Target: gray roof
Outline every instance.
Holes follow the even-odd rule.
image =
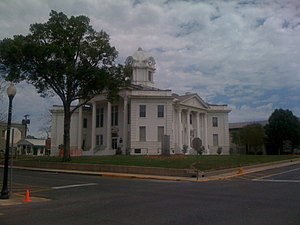
[[[24,145],[39,146],[45,146],[46,142],[46,140],[42,139],[33,139],[25,138],[27,139],[23,139],[18,142],[17,145]]]
[[[269,123],[267,122],[269,121],[265,120],[263,121],[257,121],[245,122],[229,123],[229,129],[240,129],[248,125],[255,124],[259,124],[263,126],[264,126]]]

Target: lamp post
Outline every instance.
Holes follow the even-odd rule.
[[[12,101],[16,93],[16,89],[13,83],[11,83],[7,89],[7,93],[9,100],[8,116],[7,127],[6,140],[5,157],[4,166],[3,185],[2,187],[0,199],[7,199],[9,198],[8,179],[8,172],[9,156],[10,138],[11,121],[12,111]]]

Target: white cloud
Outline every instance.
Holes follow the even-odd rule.
[[[282,107],[293,109],[300,115],[298,104],[297,94],[300,87],[300,38],[300,2],[292,0],[234,1],[193,1],[107,0],[21,0],[2,0],[0,4],[0,39],[21,33],[26,34],[31,23],[47,21],[49,13],[51,9],[64,12],[68,15],[75,15],[84,14],[90,18],[92,26],[97,30],[103,29],[110,35],[112,44],[119,50],[119,62],[123,63],[126,57],[131,54],[140,46],[156,59],[157,69],[155,79],[157,87],[172,89],[175,93],[197,92],[207,101],[214,103],[228,103],[233,109],[229,116],[231,121],[253,120],[259,118],[266,119],[275,108]],[[37,96],[28,94],[34,101],[46,108],[49,104]],[[16,110],[25,111],[33,108],[28,106],[30,102],[24,101],[26,106]]]

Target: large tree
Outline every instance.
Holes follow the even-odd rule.
[[[39,93],[44,97],[50,94],[57,94],[61,100],[64,108],[64,134],[63,138],[64,146],[64,154],[63,161],[70,161],[70,129],[71,115],[77,108],[86,103],[95,96],[101,93],[106,93],[109,100],[113,100],[125,83],[125,73],[126,69],[121,65],[116,65],[115,60],[118,54],[115,48],[110,45],[109,36],[105,31],[96,32],[90,24],[89,18],[85,16],[74,16],[68,17],[62,12],[51,11],[49,20],[45,23],[38,23],[30,25],[30,32],[27,36],[19,35],[5,39],[0,42],[0,70],[5,73],[6,80],[17,82],[25,80],[34,85]],[[75,107],[71,109],[71,104],[78,99],[80,103]]]
[[[268,139],[269,144],[273,150],[271,153],[276,154],[281,154],[283,151],[283,146],[286,141],[290,142],[293,148],[300,144],[300,123],[299,119],[295,116],[293,114],[291,110],[276,109],[271,115],[269,118],[268,122],[270,122],[266,125],[265,129]]]
[[[4,96],[8,96],[6,94],[5,83],[4,79],[2,79],[1,75],[0,77],[0,102],[1,106],[5,105],[4,104]],[[6,110],[5,112],[6,107],[2,107],[0,109],[0,121],[4,121],[6,118]]]
[[[240,132],[241,132],[240,135],[241,141],[246,147],[246,152],[248,153],[252,152],[255,154],[262,153],[263,151],[263,147],[265,138],[265,134],[264,129],[261,124],[255,123],[254,124],[250,124],[242,128]]]

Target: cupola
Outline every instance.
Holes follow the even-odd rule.
[[[140,46],[137,51],[131,56],[128,56],[125,62],[125,64],[131,66],[132,68],[132,73],[131,82],[132,84],[145,86],[154,87],[154,83],[153,76],[156,69],[155,66],[156,63],[153,57],[146,54]]]

